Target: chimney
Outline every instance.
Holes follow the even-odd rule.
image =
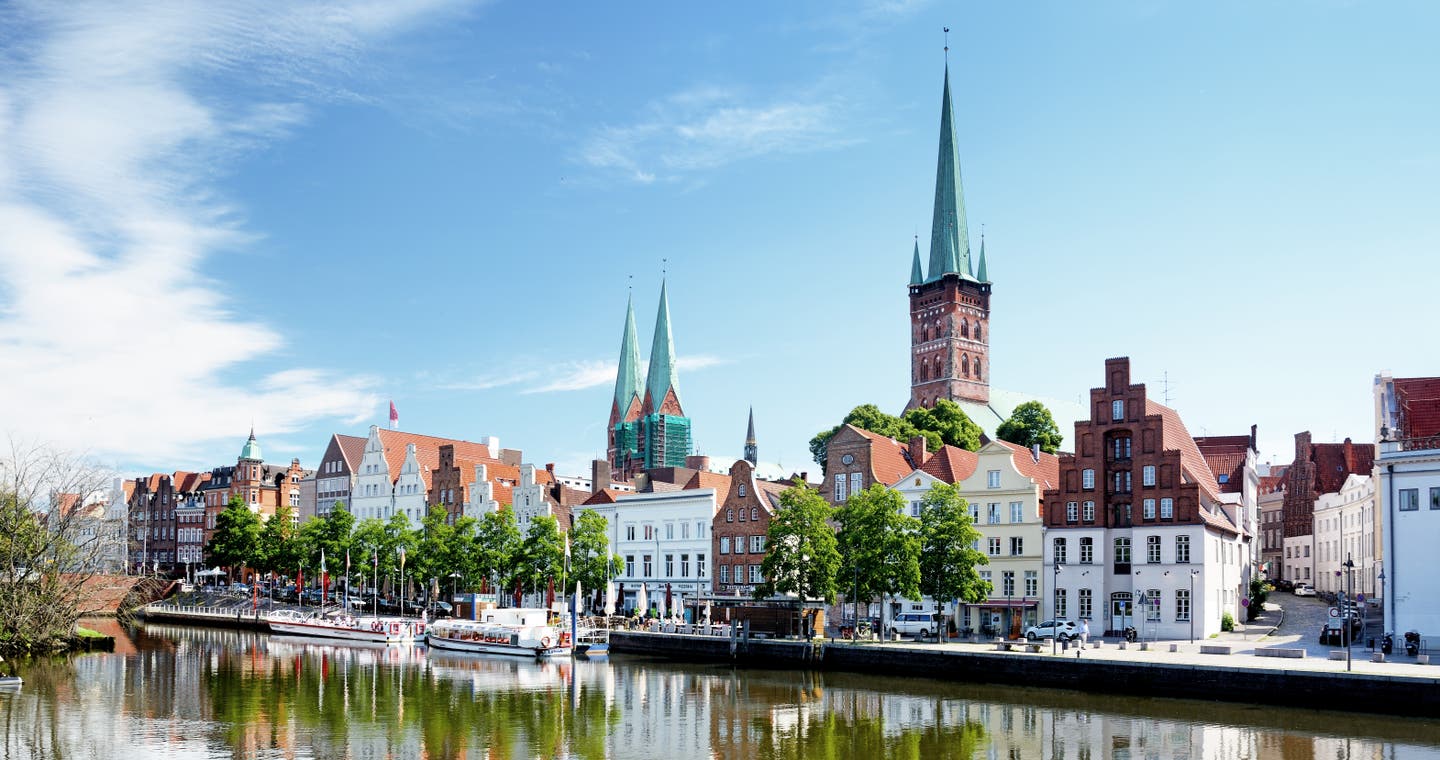
[[[908,445],[908,453],[913,467],[920,468],[924,463],[926,455],[926,437],[918,435],[910,438]]]
[[[685,466],[690,469],[705,471],[709,471],[710,467],[710,458],[706,455],[688,455],[685,460]]]
[[[592,461],[592,485],[591,490],[592,494],[600,492],[608,488],[611,482],[611,467],[609,462],[605,460],[597,459]]]
[[[802,471],[800,475],[801,481],[808,484],[808,471]]]
[[[545,470],[553,475],[555,470],[555,465],[553,462],[545,464]]]
[[[1250,430],[1250,439],[1249,441],[1250,449],[1258,454],[1257,439],[1257,425],[1252,424]]]
[[[1034,443],[1031,448],[1032,461],[1037,463],[1040,461],[1041,449],[1040,445],[1038,443]]]
[[[1354,450],[1351,438],[1348,437],[1344,439],[1343,447],[1346,470],[1353,473],[1356,470],[1355,465]]]

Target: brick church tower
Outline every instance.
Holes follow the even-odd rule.
[[[956,148],[955,128],[947,65],[945,75],[929,260],[928,277],[922,269],[918,239],[915,243],[909,289],[912,336],[912,375],[910,400],[905,408],[932,407],[939,398],[988,404],[990,361],[988,347],[991,284],[988,279],[983,238],[976,267],[972,266],[960,168]]]
[[[628,303],[615,389],[607,430],[607,453],[613,472],[627,480],[641,469],[685,466],[686,457],[692,453],[691,420],[685,415],[678,392],[677,363],[671,328],[666,284],[662,285],[648,369],[644,377],[640,373],[638,348],[632,303]]]

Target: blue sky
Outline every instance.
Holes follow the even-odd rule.
[[[0,8],[0,361],[0,433],[88,452],[128,473],[230,464],[253,422],[269,459],[315,463],[332,431],[360,435],[396,401],[404,430],[471,439],[486,435],[573,472],[602,452],[627,289],[633,279],[641,346],[648,347],[665,259],[683,399],[702,453],[738,456],[752,403],[764,459],[811,471],[806,441],[861,402],[898,412],[908,396],[906,287],[913,235],[928,239],[946,27],[971,235],[985,228],[993,291],[991,380],[999,387],[1073,399],[1099,383],[1104,358],[1123,354],[1157,398],[1162,376],[1192,433],[1233,434],[1260,425],[1262,460],[1290,461],[1295,431],[1371,439],[1373,374],[1440,375],[1440,353],[1427,346],[1438,237],[1435,6],[1423,3],[811,3],[738,5],[422,3],[10,3]]]

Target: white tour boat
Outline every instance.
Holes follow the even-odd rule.
[[[426,625],[423,621],[389,617],[355,617],[347,615],[328,616],[291,610],[278,610],[267,615],[266,620],[272,632],[283,634],[385,644],[407,643],[422,638],[425,633]]]
[[[427,643],[431,648],[465,652],[510,655],[537,658],[563,657],[571,654],[570,633],[548,623],[550,614],[547,610],[530,608],[483,609],[482,620],[443,619],[430,626],[427,632]]]

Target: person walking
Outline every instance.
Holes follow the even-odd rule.
[[[1082,619],[1082,623],[1080,633],[1081,645],[1081,649],[1087,648],[1088,644],[1088,637],[1090,632],[1088,623],[1088,619]]]

